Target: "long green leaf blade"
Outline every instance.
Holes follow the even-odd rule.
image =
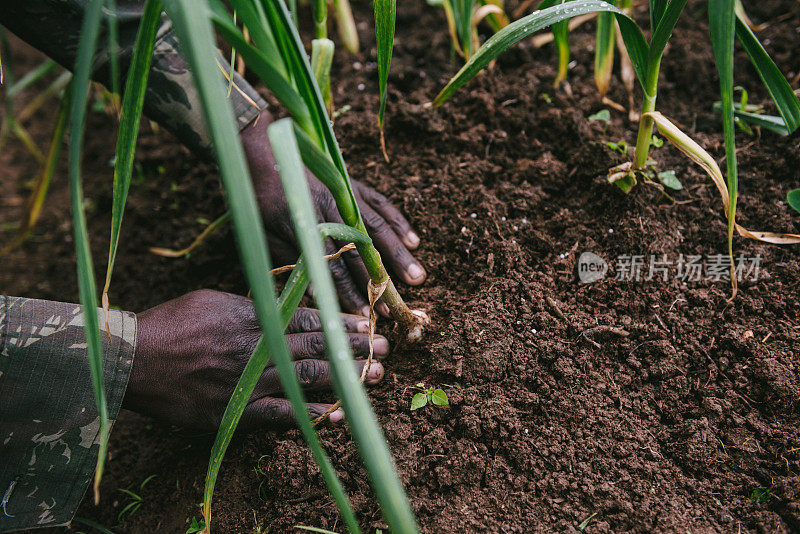
[[[595,56],[594,61],[594,71],[595,83],[602,97],[607,93],[612,73],[614,62],[615,40],[615,18],[613,14],[609,12],[603,12],[598,14],[596,32]]]
[[[788,82],[747,24],[737,17],[736,22],[736,36],[744,48],[765,85],[780,114],[788,128],[790,133],[795,131],[800,125],[800,102]]]
[[[271,266],[262,222],[255,199],[255,195],[243,151],[230,106],[224,94],[224,88],[217,73],[212,29],[205,10],[199,10],[193,0],[168,0],[164,2],[193,73],[199,92],[204,113],[214,145],[233,221],[233,225],[244,270],[251,287],[256,311],[262,327],[264,341],[270,349],[284,389],[294,409],[295,416],[347,525],[354,532],[358,532],[358,525],[333,468],[316,435],[305,407],[304,397],[285,341],[280,314],[276,304],[274,282],[269,273]],[[207,528],[210,528],[210,502],[203,507]],[[263,369],[263,361],[254,362],[253,367]]]
[[[161,0],[146,0],[126,81],[122,104],[122,111],[116,148],[115,164],[113,184],[113,201],[110,240],[105,285],[103,291],[103,308],[107,306],[107,294],[109,290],[119,239],[120,232],[131,180],[136,145],[153,51],[156,32],[159,24],[162,8]]]
[[[733,0],[709,0],[708,9],[711,38],[716,65],[720,80],[721,105],[726,157],[727,177],[726,177],[729,193],[728,232],[728,251],[732,262],[733,253],[732,244],[735,222],[738,180],[733,109],[733,73],[735,21],[736,20]],[[733,284],[735,296],[736,280],[732,275],[731,280]]]
[[[650,45],[649,58],[650,62],[660,60],[667,43],[682,12],[686,4],[687,0],[672,0],[665,7],[660,17],[658,25],[654,29],[652,33]]]
[[[96,405],[100,422],[100,444],[94,480],[94,502],[99,503],[99,483],[102,477],[106,454],[109,432],[109,422],[107,404],[103,381],[103,352],[96,308],[98,301],[84,206],[84,200],[81,179],[81,158],[90,76],[102,18],[103,0],[90,0],[86,8],[79,42],[70,98],[70,129],[69,164],[70,186],[80,299],[83,310],[85,336]]]
[[[320,317],[324,328],[334,386],[348,416],[348,423],[374,487],[385,517],[393,533],[417,533],[416,523],[403,488],[397,476],[393,461],[379,426],[353,364],[353,358],[340,315],[340,311],[332,276],[323,258],[323,248],[316,225],[316,215],[290,118],[272,123],[268,129],[268,135],[276,158],[288,204],[293,215],[295,230],[300,246],[306,257],[309,274],[315,288],[315,299],[320,310]]]
[[[382,131],[387,98],[387,88],[393,48],[396,16],[396,0],[373,0],[374,9],[379,82],[380,104],[378,118],[379,127]]]
[[[510,24],[489,38],[442,90],[433,102],[436,107],[440,105],[498,56],[515,44],[533,33],[562,20],[592,12],[612,12],[616,17],[633,66],[640,83],[644,83],[649,48],[641,31],[634,21],[624,13],[614,6],[601,0],[578,0],[535,12]]]

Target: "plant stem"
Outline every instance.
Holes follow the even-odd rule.
[[[653,119],[647,114],[656,110],[655,108],[657,93],[657,87],[661,57],[649,61],[646,81],[646,85],[643,95],[643,105],[635,151],[634,164],[634,169],[641,169],[645,167],[648,157],[652,137]]]
[[[405,303],[388,274],[381,260],[380,255],[373,245],[357,245],[358,251],[366,267],[372,281],[376,284],[380,284],[389,279],[389,282],[383,294],[382,298],[389,308],[392,316],[399,325],[406,330],[410,331],[420,322],[420,318],[411,311]],[[357,228],[366,233],[362,221]]]

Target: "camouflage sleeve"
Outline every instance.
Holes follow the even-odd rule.
[[[95,405],[83,325],[83,314],[80,305],[0,296],[0,460],[0,532],[44,526],[64,525],[70,522],[92,478],[99,448],[99,418]],[[103,334],[104,382],[112,425],[119,411],[133,361],[136,331],[136,315],[126,312],[110,311],[111,340]]]
[[[145,114],[175,135],[186,146],[201,157],[210,158],[212,154],[211,144],[199,103],[199,97],[186,63],[179,51],[178,44],[168,19],[164,17],[158,32],[145,100]],[[39,49],[65,67],[72,68],[76,57],[84,11],[89,0],[0,0],[0,23],[31,45]],[[117,0],[116,14],[118,23],[121,71],[125,73],[130,60],[143,8],[143,0]],[[266,109],[266,101],[241,77],[234,72],[234,82],[237,88],[231,91],[230,101],[241,129],[257,117],[261,109]],[[94,78],[109,87],[110,81],[107,35],[104,24],[99,46]],[[231,65],[218,53],[217,59],[224,72],[229,74]],[[221,70],[220,81],[228,83]]]

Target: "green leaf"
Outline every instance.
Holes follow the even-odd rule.
[[[787,195],[787,203],[796,211],[800,214],[800,189],[795,189],[790,191]]]
[[[319,308],[329,354],[328,358],[335,390],[348,417],[348,424],[383,510],[384,516],[392,531],[400,533],[416,533],[418,528],[386,443],[354,366],[348,337],[344,329],[332,275],[325,260],[323,247],[316,225],[317,218],[295,136],[291,119],[284,119],[269,125],[268,136],[275,156],[299,245],[306,258],[309,275],[315,289],[315,300]]]
[[[657,25],[653,27],[648,58],[648,65],[656,61],[660,63],[661,57],[678,19],[686,4],[687,0],[670,0],[668,3],[664,1],[664,8],[659,7],[660,13]]]
[[[103,382],[103,354],[96,308],[98,301],[84,206],[81,171],[81,159],[90,76],[102,17],[103,0],[89,0],[85,11],[76,58],[70,100],[70,127],[69,166],[71,201],[80,298],[83,314],[88,356],[96,405],[100,420],[99,437],[99,449],[94,479],[95,504],[99,501],[99,483],[102,477],[110,428],[106,398]]]
[[[664,186],[674,190],[682,190],[682,184],[676,176],[675,170],[667,170],[667,171],[658,172],[657,176],[659,180]]]
[[[122,104],[122,111],[116,149],[113,185],[113,198],[111,228],[105,285],[103,291],[103,303],[105,307],[112,276],[124,211],[130,186],[136,145],[156,33],[161,17],[162,5],[160,0],[146,0],[128,72]]]
[[[651,145],[656,148],[659,148],[663,146],[663,140],[654,134],[651,139]]]
[[[791,133],[787,127],[782,117],[750,112],[740,109],[736,105],[733,111],[734,117],[747,123],[756,126],[772,131],[780,135],[787,136]],[[721,102],[714,102],[713,109],[718,112],[722,110]]]
[[[589,116],[588,119],[590,122],[599,121],[608,123],[610,120],[610,111],[607,109],[602,109],[596,113]]]
[[[525,17],[513,22],[488,39],[441,91],[434,101],[434,106],[439,106],[456,91],[470,80],[494,59],[521,40],[540,30],[558,22],[572,17],[594,12],[612,12],[616,17],[634,69],[641,84],[644,85],[644,80],[649,48],[641,31],[633,20],[617,8],[601,0],[582,0],[559,5],[540,11],[536,11]]]
[[[437,388],[432,392],[431,399],[434,405],[444,406],[449,405],[449,401],[445,392],[441,389]]]
[[[379,83],[380,104],[378,118],[379,127],[382,131],[386,105],[388,78],[391,62],[394,40],[396,13],[396,0],[374,0],[373,4],[374,8],[375,20]]]
[[[312,51],[311,64],[316,80],[321,92],[326,109],[331,110],[332,106],[332,102],[330,76],[330,71],[334,53],[334,42],[326,38],[319,38],[312,41]]]
[[[727,0],[709,0],[708,7],[711,38],[716,65],[719,74],[724,138],[725,144],[727,175],[726,179],[729,191],[728,232],[728,253],[732,262],[733,254],[732,246],[735,221],[738,181],[737,172],[737,158],[735,144],[735,133],[733,111],[733,63],[735,20],[734,2]],[[735,293],[735,287],[736,278],[731,278]]]
[[[578,528],[580,532],[584,531],[586,527],[590,524],[591,520],[598,514],[598,512],[594,512],[578,525]]]
[[[602,12],[598,14],[596,32],[594,67],[594,75],[596,85],[601,96],[605,96],[609,86],[614,63],[615,41],[615,16],[610,12]],[[613,0],[609,3],[616,5],[616,1]]]
[[[735,26],[735,32],[738,39],[743,46],[767,89],[790,133],[795,131],[800,125],[800,102],[789,84],[747,24],[737,16]]]
[[[304,398],[284,336],[281,315],[276,305],[274,282],[269,273],[271,265],[262,222],[237,129],[215,60],[214,36],[205,10],[197,9],[196,2],[189,0],[166,0],[164,4],[170,17],[195,81],[204,114],[215,149],[244,271],[254,297],[254,304],[263,333],[262,345],[269,347],[269,352],[262,350],[248,362],[245,372],[263,369],[268,353],[272,354],[284,390],[293,407],[299,425],[348,528],[354,533],[360,530],[335,472],[314,431],[304,402]],[[221,461],[221,455],[213,456],[207,473],[203,509],[206,525],[210,529],[211,497]],[[237,388],[233,395],[240,394],[249,400],[250,392],[241,391]],[[254,386],[260,375],[247,377]],[[228,430],[232,432],[236,425],[232,424]]]
[[[421,408],[428,404],[428,397],[426,393],[418,393],[413,396],[410,409],[413,411]]]

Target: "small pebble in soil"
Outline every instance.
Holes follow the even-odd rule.
[[[505,216],[503,216],[502,218],[501,216],[501,221],[505,222],[507,220]]]
[[[359,62],[357,61],[352,64],[354,70],[361,70],[363,67],[363,65]]]
[[[608,232],[609,234],[613,234],[614,230],[613,232],[613,229],[609,229]]]
[[[361,83],[359,83],[357,87],[358,90],[360,91],[364,91],[365,87],[365,84]]]
[[[477,215],[476,213],[472,213],[471,212],[470,217],[474,219],[475,217],[476,219]]]

